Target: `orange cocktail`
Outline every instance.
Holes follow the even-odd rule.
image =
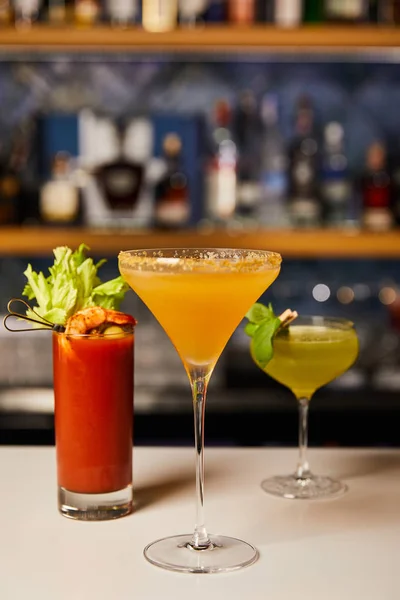
[[[62,333],[53,333],[54,386],[55,394],[55,420],[58,486],[64,496],[92,495],[89,502],[116,505],[119,491],[130,490],[123,496],[131,496],[132,470],[133,388],[133,362],[134,336],[133,331],[110,335],[69,335]],[[68,506],[66,498],[61,504]],[[96,494],[103,497],[96,499]],[[70,500],[70,505],[76,505]]]
[[[150,268],[140,267],[140,257],[133,256],[120,260],[120,269],[123,277],[142,299],[163,327],[177,350],[187,370],[192,367],[201,366],[211,371],[230,337],[240,321],[253,302],[272,284],[280,271],[280,260],[276,259],[276,266],[272,255],[266,269],[266,261],[254,253],[254,258],[239,259],[235,262],[212,257],[211,252],[206,259],[187,260],[177,259],[175,267],[173,257],[159,258],[148,257],[147,262]]]
[[[205,526],[204,507],[204,413],[208,382],[217,361],[230,337],[251,306],[272,283],[280,272],[281,256],[273,252],[235,249],[223,249],[176,248],[172,249],[155,249],[121,252],[119,256],[120,273],[155,316],[170,338],[181,358],[190,381],[194,413],[194,430],[196,457],[196,522],[193,535],[181,535],[164,538],[150,544],[145,549],[144,554],[151,563],[177,572],[205,573],[231,571],[252,564],[258,557],[257,551],[251,544],[228,536],[216,536],[208,533]]]

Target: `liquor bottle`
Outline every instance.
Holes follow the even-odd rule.
[[[324,11],[325,20],[332,22],[341,22],[354,23],[368,20],[368,0],[325,0]]]
[[[214,111],[214,124],[212,134],[212,156],[207,166],[206,173],[206,215],[212,221],[218,223],[225,223],[230,221],[234,215],[236,206],[237,184],[237,150],[231,130],[231,110],[225,99],[217,102]]]
[[[301,24],[302,20],[302,15],[303,11],[302,0],[275,0],[274,13],[274,21],[277,27],[285,27],[292,28],[297,27]]]
[[[49,0],[47,8],[47,19],[49,23],[57,25],[65,24],[67,20],[67,9],[65,0]]]
[[[39,206],[40,215],[42,223],[55,225],[59,224],[66,225],[74,225],[78,224],[80,217],[80,203],[79,192],[73,181],[71,165],[71,158],[69,154],[65,152],[60,152],[55,155],[53,160],[50,179],[42,186],[40,193]]]
[[[36,174],[38,170],[37,162],[39,151],[36,143],[37,139],[37,119],[32,116],[19,122],[12,133],[9,143],[3,146],[3,155],[5,160],[1,161],[3,178],[3,204],[8,204],[14,215],[15,222],[38,222],[38,183]]]
[[[385,22],[385,5],[386,7],[388,2],[380,0],[369,0],[368,11],[368,21],[372,23],[380,23]]]
[[[333,226],[343,226],[347,217],[351,199],[351,187],[348,169],[348,162],[344,150],[344,130],[341,124],[335,122],[331,122],[326,125],[324,132],[324,143],[322,160],[321,183],[321,198],[323,205],[324,215],[324,219],[327,224]]]
[[[378,22],[387,24],[394,25],[400,24],[400,0],[376,0],[377,6],[375,12],[376,19]]]
[[[75,4],[74,0],[48,0],[47,5],[47,20],[51,23],[57,25],[64,25],[68,23],[72,23],[74,20],[75,8]]]
[[[208,6],[205,12],[204,18],[206,22],[210,22],[219,23],[227,21],[227,0],[208,0]]]
[[[393,212],[396,225],[400,227],[400,153],[398,153],[396,159],[395,163],[392,170],[393,192]]]
[[[144,29],[154,32],[159,32],[173,30],[177,26],[178,12],[178,0],[143,0],[142,9],[142,22]]]
[[[244,217],[255,217],[261,203],[261,165],[262,123],[258,108],[257,101],[252,91],[245,91],[240,95],[238,104],[235,112],[233,125],[234,137],[236,143],[238,155],[237,168],[237,192],[236,196],[237,210],[238,215]]]
[[[115,213],[121,212],[132,213],[137,204],[142,187],[144,175],[144,166],[130,160],[125,157],[124,147],[125,127],[121,121],[116,126],[116,158],[102,164],[95,169],[94,175],[99,189],[109,210]]]
[[[387,167],[386,148],[382,143],[376,142],[368,146],[366,158],[366,168],[361,180],[361,190],[363,210],[363,224],[365,228],[376,231],[387,231],[393,226],[394,222],[393,214],[391,209],[392,197],[392,182]]]
[[[171,133],[166,136],[163,141],[163,152],[167,168],[164,176],[155,188],[155,227],[174,229],[185,227],[188,223],[190,215],[190,204],[188,180],[181,163],[182,143],[179,136]]]
[[[275,4],[275,0],[256,0],[255,5],[255,21],[258,23],[273,23],[274,21]]]
[[[305,0],[304,5],[304,23],[319,23],[323,21],[324,14],[323,7],[323,0]]]
[[[305,96],[300,98],[297,104],[295,118],[295,135],[289,147],[289,197],[291,217],[294,225],[302,227],[314,227],[319,224],[321,215],[321,208],[318,196],[317,176],[318,172],[318,143],[315,131],[313,106],[309,98]]]
[[[261,115],[263,123],[263,140],[261,148],[261,204],[258,213],[260,221],[263,225],[274,228],[285,227],[287,223],[287,213],[285,201],[287,189],[287,160],[286,145],[278,124],[278,100],[276,95],[268,93],[264,96],[261,106]]]
[[[268,4],[266,0],[256,0],[255,5],[255,21],[258,23],[266,23],[267,21],[267,4]]]
[[[9,143],[3,146],[2,161],[0,156],[1,180],[0,187],[1,203],[4,209],[11,217],[13,222],[23,223],[37,216],[37,183],[35,175],[37,168],[36,160],[38,155],[37,148],[33,146],[36,138],[36,119],[32,117],[20,121],[13,131]]]
[[[400,1],[398,0],[391,0],[390,5],[389,15],[390,23],[397,25],[399,25],[400,23]]]
[[[15,19],[15,23],[17,27],[29,27],[38,19],[41,5],[41,0],[13,0],[14,8]]]
[[[179,0],[179,19],[180,23],[186,25],[193,26],[202,21],[204,17],[204,14],[208,4],[208,0]]]
[[[254,23],[255,19],[255,0],[229,0],[228,7],[228,13],[229,21],[236,24],[245,25],[249,24]]]
[[[85,176],[82,194],[85,220],[89,227],[119,227],[138,228],[151,227],[154,214],[154,186],[164,174],[165,166],[162,160],[153,156],[154,142],[154,126],[150,118],[143,116],[130,117],[116,123],[106,117],[97,115],[91,110],[86,108],[79,113],[79,163]]]
[[[273,25],[275,18],[275,0],[258,0],[258,4],[256,6],[256,20],[259,22],[265,22]]]
[[[0,0],[0,27],[7,26],[11,23],[12,19],[12,11],[11,0]]]
[[[75,21],[78,26],[87,27],[93,26],[100,18],[101,13],[101,9],[99,0],[75,0]]]
[[[137,18],[139,6],[138,5],[138,0],[106,0],[106,13],[108,18],[112,25],[116,25],[121,27],[125,27],[130,24],[134,23]]]
[[[10,164],[9,157],[4,156],[0,158],[0,225],[6,225],[14,223],[17,221],[17,216],[19,212],[19,208],[21,188],[20,182],[17,174]]]

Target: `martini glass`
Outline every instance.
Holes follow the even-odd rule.
[[[272,283],[279,274],[281,259],[280,255],[272,252],[228,249],[152,249],[122,252],[119,256],[119,268],[123,277],[151,311],[165,330],[181,358],[189,379],[193,397],[196,464],[196,495],[197,503],[196,522],[193,534],[178,535],[158,540],[148,545],[144,551],[145,556],[152,564],[174,571],[199,573],[226,572],[250,565],[258,558],[257,550],[251,545],[235,538],[209,534],[206,529],[204,511],[204,419],[207,388],[213,369],[228,340],[250,307]]]
[[[270,376],[290,389],[297,399],[299,408],[299,461],[294,474],[272,477],[262,482],[263,489],[270,494],[290,499],[315,499],[341,495],[347,490],[347,486],[341,482],[326,476],[315,475],[311,472],[306,455],[308,434],[308,415],[309,403],[315,391],[347,371],[355,361],[358,355],[358,338],[352,323],[344,319],[318,316],[299,317],[287,328],[282,328],[274,338],[274,356],[263,370]],[[253,359],[257,362],[253,354]]]

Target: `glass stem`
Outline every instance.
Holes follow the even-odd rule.
[[[301,398],[298,400],[299,404],[299,460],[296,472],[296,477],[299,479],[306,479],[310,477],[311,473],[307,459],[308,433],[308,420],[309,398]]]
[[[190,546],[196,550],[203,550],[208,548],[211,543],[207,533],[205,525],[204,502],[204,428],[205,406],[209,376],[197,374],[191,381],[193,397],[194,419],[195,442],[196,460],[196,523],[194,532]]]

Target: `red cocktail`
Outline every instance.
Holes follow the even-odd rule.
[[[133,413],[133,367],[134,335],[132,326],[129,331],[98,335],[69,335],[65,333],[53,333],[53,342],[56,445],[60,511],[66,516],[88,520],[114,518],[130,512],[132,508],[132,447]]]

